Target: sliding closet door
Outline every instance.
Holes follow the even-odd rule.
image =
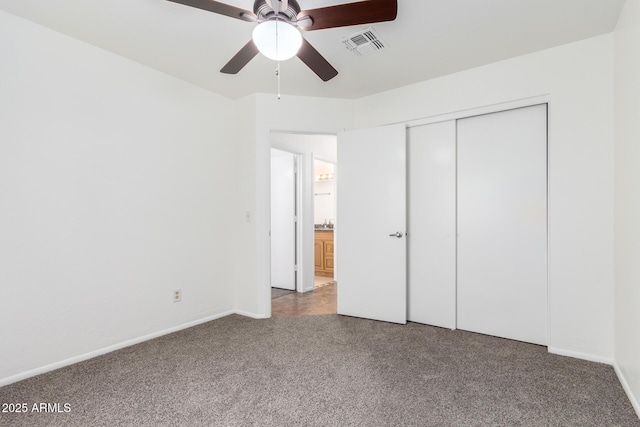
[[[458,120],[457,126],[458,176],[458,213],[457,324],[460,329],[545,345],[547,341],[547,292],[546,149],[547,145],[546,104]]]
[[[456,132],[456,121],[449,121],[410,128],[408,132],[408,225],[409,229],[408,242],[408,320],[451,329],[456,329]]]

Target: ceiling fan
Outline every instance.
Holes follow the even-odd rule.
[[[338,71],[307,41],[301,35],[297,28],[308,31],[379,22],[392,21],[397,17],[397,0],[366,0],[308,10],[302,10],[296,0],[254,0],[253,12],[213,0],[168,0],[178,3],[238,19],[259,24],[254,30],[253,38],[219,71],[229,74],[236,74],[260,52],[273,59],[282,60],[296,55],[325,82],[338,75]],[[293,44],[289,51],[285,52],[289,46],[289,36]],[[266,32],[271,38],[262,40]]]

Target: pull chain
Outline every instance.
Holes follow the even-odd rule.
[[[281,89],[280,66],[280,62],[278,59],[277,64],[276,72],[277,80],[277,99],[280,100],[281,98]],[[278,19],[276,19],[276,57],[280,56],[279,55],[279,40],[278,23]]]
[[[278,61],[277,64],[276,74],[277,78],[277,99],[280,100],[281,98],[281,78],[280,65],[280,61]]]

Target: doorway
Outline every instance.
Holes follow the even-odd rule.
[[[314,282],[314,288],[317,289],[324,286],[330,286],[335,284],[334,276],[335,268],[335,235],[334,231],[336,212],[335,194],[336,190],[335,179],[335,164],[314,158]]]
[[[335,223],[335,185],[337,154],[337,136],[272,131],[271,136],[271,149],[288,153],[297,159],[295,179],[296,183],[294,204],[296,209],[293,218],[294,239],[288,237],[286,249],[273,243],[279,238],[273,234],[275,229],[274,224],[280,220],[274,217],[282,215],[273,205],[279,203],[279,195],[271,194],[271,254],[272,262],[271,313],[273,317],[336,313],[336,266],[333,259],[335,250],[333,239]],[[292,259],[290,251],[294,252],[295,288],[279,286],[274,280],[277,274],[273,260],[285,254],[288,260]],[[316,253],[316,233],[322,233],[325,238],[322,247],[323,252]],[[274,180],[278,179],[272,169],[271,175]],[[285,215],[292,210],[287,207]],[[323,271],[317,271],[317,266]],[[272,168],[277,166],[272,163]]]

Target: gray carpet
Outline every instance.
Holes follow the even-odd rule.
[[[404,326],[331,315],[255,320],[233,315],[1,388],[0,402],[55,402],[71,404],[71,413],[0,415],[0,425],[19,426],[59,425],[82,426],[195,426],[200,425],[223,426],[410,426],[640,426],[639,422],[610,366],[547,354],[543,347],[460,331],[452,331],[415,324]]]

